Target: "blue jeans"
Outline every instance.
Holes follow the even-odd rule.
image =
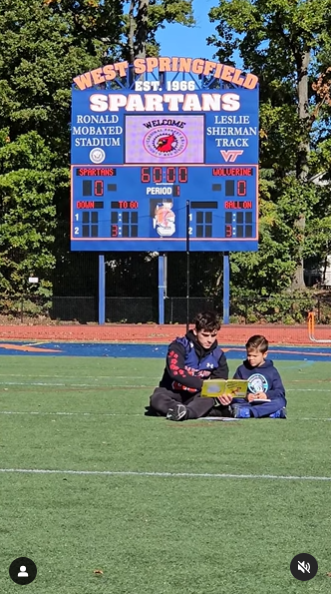
[[[286,401],[284,397],[280,397],[272,400],[268,402],[261,404],[252,404],[241,398],[234,398],[232,402],[239,404],[248,408],[253,416],[257,418],[266,417],[280,409],[286,406]]]

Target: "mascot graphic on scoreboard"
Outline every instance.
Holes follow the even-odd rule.
[[[155,128],[148,131],[143,140],[143,145],[146,151],[151,155],[155,157],[172,158],[178,156],[184,152],[188,145],[188,141],[187,137],[182,130],[169,126],[162,126],[159,128]]]
[[[156,204],[154,212],[153,223],[153,227],[156,231],[160,237],[169,237],[173,235],[176,231],[175,220],[175,214],[172,209],[173,208],[173,204],[172,200],[168,198],[164,198],[161,203]]]
[[[174,134],[169,134],[171,135],[163,136],[157,139],[156,146],[155,145],[156,150],[160,152],[161,153],[168,153],[175,149],[177,142],[176,138]]]

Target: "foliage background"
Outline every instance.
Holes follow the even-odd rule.
[[[70,92],[72,78],[79,73],[118,59],[125,59],[142,51],[158,55],[157,31],[168,23],[175,22],[194,27],[193,3],[188,0],[105,0],[101,3],[96,0],[2,0],[0,8],[0,296],[8,311],[18,296],[31,294],[47,301],[60,296],[97,296],[97,254],[72,254],[69,249]],[[215,25],[215,34],[206,41],[214,46],[216,58],[232,65],[238,52],[246,69],[259,75],[261,96],[260,115],[260,247],[257,253],[231,253],[231,291],[233,304],[247,308],[246,301],[265,304],[266,298],[275,300],[272,317],[283,318],[288,308],[288,291],[306,305],[300,308],[299,319],[311,305],[311,297],[306,294],[306,284],[322,281],[330,249],[331,211],[329,184],[330,174],[330,136],[329,59],[331,47],[331,0],[307,0],[294,3],[290,0],[221,0],[210,11],[210,18]],[[157,294],[157,263],[152,254],[107,254],[107,295],[142,297]],[[222,254],[191,254],[191,296],[222,296]],[[169,255],[169,295],[185,296],[186,266],[185,255]],[[31,275],[40,277],[38,287],[29,286],[26,279]],[[304,269],[317,271],[315,275],[306,276]],[[289,321],[301,321],[289,313]]]

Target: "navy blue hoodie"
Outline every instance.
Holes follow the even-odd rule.
[[[267,360],[260,366],[252,368],[246,359],[237,369],[234,375],[234,379],[241,379],[248,380],[248,392],[252,393],[265,392],[268,398],[272,400],[280,397],[284,398],[286,404],[285,394],[285,390],[280,376],[277,370],[274,366],[272,360]]]
[[[206,375],[200,372],[206,371],[211,380],[219,378],[228,379],[228,375],[229,371],[225,355],[218,345],[216,339],[209,349],[205,349],[201,346],[192,330],[189,330],[185,337],[178,338],[169,345],[166,360],[166,367],[159,386],[167,389],[176,391],[184,389],[194,393],[200,392],[202,387],[203,379]]]

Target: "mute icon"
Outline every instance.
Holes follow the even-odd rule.
[[[318,563],[316,559],[311,555],[307,553],[302,553],[295,556],[292,560],[290,566],[290,570],[294,578],[301,581],[307,581],[313,579],[317,573],[318,569]]]

